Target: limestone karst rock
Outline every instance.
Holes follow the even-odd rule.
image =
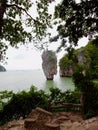
[[[45,50],[42,55],[42,59],[43,63],[42,61],[42,67],[47,80],[53,80],[54,76],[57,72],[57,58],[55,52],[54,52],[50,50]]]
[[[67,54],[61,58],[59,66],[60,66],[60,70],[59,71],[60,73],[60,77],[72,77],[74,71],[78,64],[79,65],[85,65],[86,63],[86,66],[90,67],[91,57],[90,59],[89,53],[86,49],[85,46],[84,48],[80,48],[80,49],[74,51],[73,56],[70,60],[68,57],[68,54]]]
[[[78,52],[77,58],[78,62],[78,64],[79,64],[83,65],[86,61],[85,53],[85,49],[80,49]]]
[[[5,72],[6,70],[1,64],[0,67],[0,72]]]
[[[78,50],[77,55],[76,55],[76,63],[75,60],[72,60],[72,62],[70,63],[70,59],[68,59],[68,61],[65,63],[65,68],[64,69],[60,68],[59,72],[60,71],[60,77],[72,77],[73,73],[74,72],[75,68],[77,66],[77,64],[83,65],[84,63],[87,63],[87,65],[89,65],[89,63],[87,63],[87,60],[85,56],[85,50],[82,49]],[[65,57],[68,57],[68,55],[65,55]],[[68,61],[69,61],[69,62]],[[68,63],[67,62],[68,62]]]
[[[72,65],[71,63],[69,66],[65,68],[65,70],[60,69],[59,71],[60,77],[71,77],[73,73],[74,67],[73,63]]]

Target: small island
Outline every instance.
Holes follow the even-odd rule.
[[[4,68],[1,64],[0,67],[0,72],[5,72],[6,71],[5,66]]]

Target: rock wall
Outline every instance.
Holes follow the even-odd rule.
[[[42,57],[42,62],[43,60],[42,64],[42,68],[47,80],[53,80],[54,76],[57,72],[57,58],[55,52],[48,50],[47,50],[43,52]]]

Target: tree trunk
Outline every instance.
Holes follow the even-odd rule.
[[[80,101],[81,107],[82,105],[81,111],[83,118],[85,118],[84,115],[84,92],[81,92]]]
[[[0,5],[0,38],[2,34],[3,21],[4,14],[6,10],[7,0],[1,0]]]

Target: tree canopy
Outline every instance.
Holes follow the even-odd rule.
[[[44,38],[42,37],[46,36],[46,32],[49,25],[50,27],[50,22],[51,16],[48,12],[48,7],[52,0],[33,0],[35,1],[29,0],[0,0],[0,59],[1,61],[3,57],[9,45],[10,45],[13,47],[17,47],[19,43],[20,44],[24,44],[28,42],[31,42],[32,40],[39,39]],[[34,13],[36,13],[36,17],[35,15]],[[26,28],[27,27],[29,28]]]
[[[58,36],[51,40],[55,40],[60,37],[62,41],[62,43],[61,47],[64,47],[66,45],[66,41],[67,41],[71,44],[69,45],[77,45],[78,42],[80,38],[87,37],[89,38],[87,39],[93,39],[96,34],[97,36],[98,32],[98,0],[80,0],[80,2],[77,2],[77,0],[62,0],[62,2],[58,4],[55,8],[55,14],[54,12],[55,19],[59,19],[57,23],[58,23],[57,26]]]
[[[33,41],[39,40],[39,42],[44,38],[45,38],[48,33],[47,34],[48,27],[51,27],[51,19],[52,17],[48,10],[49,5],[50,5],[53,0],[33,0],[35,1],[29,0],[0,0],[0,62],[3,57],[2,57],[5,53],[9,45],[13,47],[17,47],[20,43],[26,43]],[[54,37],[51,41],[56,40],[59,38],[61,38],[62,43],[60,47],[66,47],[66,41],[68,41],[72,47],[72,45],[77,45],[78,42],[80,38],[84,37],[84,36],[89,38],[90,39],[94,38],[95,34],[96,36],[98,32],[98,0],[80,0],[80,2],[77,2],[77,0],[63,0],[55,7],[54,20],[58,20],[54,24],[57,25],[58,36]],[[35,8],[36,10],[37,15],[35,16],[34,12]],[[27,27],[29,28],[27,30],[26,26]]]

